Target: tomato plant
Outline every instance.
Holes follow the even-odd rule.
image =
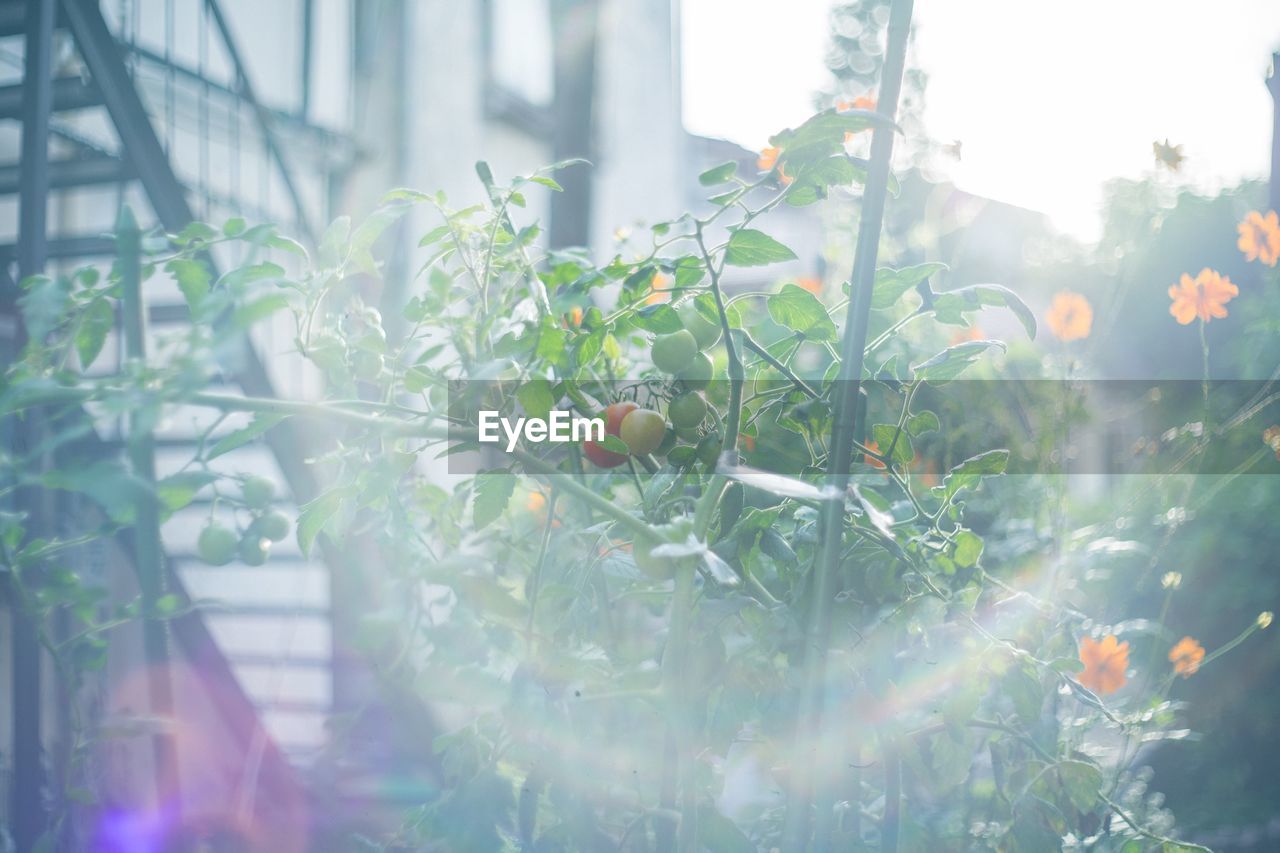
[[[1107,570],[1124,548],[1079,548],[1051,512],[1056,487],[1002,481],[1011,453],[964,432],[965,411],[926,408],[923,397],[970,371],[995,372],[1006,342],[974,336],[940,345],[984,310],[1006,310],[1031,339],[1036,317],[1013,291],[994,285],[935,290],[943,264],[879,265],[880,229],[890,178],[898,81],[887,71],[876,111],[836,105],[775,136],[757,173],[730,161],[702,173],[708,211],[666,220],[600,263],[583,251],[542,248],[537,224],[515,225],[530,191],[558,191],[554,168],[486,187],[486,203],[455,210],[444,195],[397,189],[360,225],[340,218],[311,252],[266,226],[152,235],[139,274],[173,279],[197,319],[225,318],[244,327],[277,310],[293,318],[298,353],[325,378],[321,400],[262,399],[197,390],[215,375],[214,344],[197,322],[175,358],[147,360],[108,378],[88,372],[96,356],[83,331],[117,299],[119,276],[26,281],[25,316],[40,332],[8,375],[4,413],[86,404],[159,416],[178,405],[253,416],[247,425],[201,447],[182,473],[153,484],[145,499],[172,513],[203,493],[235,510],[235,528],[211,519],[196,544],[206,563],[263,565],[291,529],[302,551],[358,549],[371,601],[368,653],[386,679],[424,705],[464,709],[428,749],[441,766],[438,790],[406,811],[400,831],[372,842],[388,849],[1056,849],[1069,842],[1099,849],[1177,849],[1159,808],[1141,800],[1128,746],[1173,730],[1176,715],[1159,688],[1124,694],[1131,646],[1096,627],[1076,589],[1054,577],[1029,590],[1014,585],[1047,562],[1079,560],[1087,573]],[[857,212],[858,234],[849,280],[814,289],[790,283],[730,287],[734,272],[759,272],[796,255],[767,231],[772,211],[831,199]],[[212,463],[223,449],[268,434],[287,420],[320,426],[315,471],[321,486],[291,526],[268,479],[221,473]],[[365,302],[377,234],[416,207],[439,223],[420,238],[425,261],[394,326]],[[606,438],[556,445],[522,439],[449,481],[447,465],[477,446],[477,409],[542,418],[561,410],[604,421]],[[230,242],[289,255],[291,268],[257,258],[215,279],[200,264],[211,247]],[[119,529],[132,523],[101,482],[62,476],[45,482],[88,493]],[[887,69],[903,70],[906,4],[894,4]],[[19,566],[25,531],[6,515],[5,558]],[[659,273],[683,299],[676,308],[648,301]],[[1209,659],[1195,642],[1180,645],[1181,674]],[[872,133],[870,161],[846,151],[847,136]],[[97,473],[110,484],[132,482],[132,471],[116,461]],[[1125,760],[1108,762],[1102,745],[1119,738]]]

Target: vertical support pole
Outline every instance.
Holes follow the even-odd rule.
[[[839,746],[843,739],[832,736],[827,663],[833,604],[845,529],[845,497],[849,482],[854,438],[859,420],[861,385],[872,292],[887,193],[895,130],[878,126],[872,133],[871,160],[861,206],[851,281],[851,293],[843,333],[840,374],[837,379],[827,479],[837,496],[824,502],[821,513],[820,544],[813,568],[804,652],[804,671],[794,736],[792,785],[788,796],[784,849],[829,851],[833,826],[834,786],[825,772],[841,764],[827,753]],[[892,0],[887,31],[887,45],[878,98],[878,111],[894,119],[900,94],[914,0]],[[811,811],[816,820],[810,849]]]
[[[599,0],[552,0],[551,7],[554,60],[554,87],[552,144],[553,158],[557,162],[574,158],[590,159],[593,155],[593,140],[596,60],[599,26]],[[579,165],[571,168],[556,176],[565,191],[552,194],[549,229],[549,240],[552,247],[589,245],[592,196],[591,168]]]
[[[1271,73],[1268,79],[1267,84],[1273,99],[1273,132],[1271,156],[1271,167],[1269,193],[1269,209],[1274,210],[1280,210],[1280,52],[1275,52],[1273,56]]]
[[[301,65],[300,73],[301,77],[299,113],[304,122],[308,119],[311,96],[311,77],[313,62],[313,49],[314,10],[315,0],[303,0],[302,40]]]
[[[157,611],[157,603],[164,594],[166,584],[161,544],[158,506],[153,500],[139,501],[134,529],[134,547],[143,613],[143,640],[148,672],[148,685],[153,714],[167,723],[174,723],[173,693],[170,678],[167,624]],[[117,223],[116,238],[121,284],[121,304],[126,357],[131,361],[145,360],[145,312],[141,289],[141,234],[134,215],[128,206],[123,206]],[[167,731],[153,735],[153,751],[157,782],[157,805],[175,811],[179,805],[179,774],[171,736]],[[134,474],[150,486],[155,483],[154,439],[149,426],[142,424],[135,413],[129,418],[127,446]]]
[[[29,0],[26,7],[21,170],[19,177],[19,229],[18,252],[19,280],[42,272],[46,261],[48,173],[48,131],[51,106],[51,67],[52,37],[56,11],[55,0]],[[41,652],[34,615],[15,607],[13,625],[13,761],[12,832],[18,853],[34,851],[47,826],[41,728],[42,699]],[[28,447],[37,446],[44,418],[36,411],[24,426]],[[47,529],[56,521],[52,516],[41,518],[40,505],[31,507],[33,526]]]
[[[51,95],[51,65],[52,37],[56,8],[55,0],[29,0],[26,11],[25,65],[24,70],[21,170],[19,177],[20,235],[18,250],[19,280],[43,271],[46,259],[49,118],[52,106]]]

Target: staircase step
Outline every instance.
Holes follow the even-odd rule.
[[[124,161],[114,157],[91,157],[87,158],[53,161],[49,163],[49,189],[62,189],[84,186],[117,183],[135,178],[133,171]],[[0,164],[0,196],[18,193],[21,165],[16,163]]]
[[[290,668],[328,670],[332,665],[332,660],[327,656],[304,655],[294,654],[284,659],[283,664],[280,656],[268,651],[263,652],[231,654],[227,655],[227,659],[233,668],[252,667],[266,668],[284,665]]]
[[[84,109],[102,104],[101,94],[95,86],[79,77],[63,77],[52,80],[52,110],[56,112]],[[23,104],[24,84],[18,84],[0,87],[0,119],[13,119],[20,120],[23,116]]]

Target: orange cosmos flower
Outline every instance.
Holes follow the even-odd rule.
[[[885,469],[886,465],[876,456],[871,453],[864,453],[864,460],[866,464],[879,469]],[[866,443],[867,450],[877,454],[881,452],[877,441],[873,440]]]
[[[1088,337],[1091,331],[1093,315],[1090,303],[1084,296],[1070,291],[1061,291],[1054,296],[1046,318],[1050,331],[1063,342],[1070,342]]]
[[[856,97],[851,101],[841,99],[836,102],[836,107],[837,111],[843,111],[851,109],[876,110],[877,102],[875,98],[863,95]]]
[[[757,161],[758,168],[762,171],[776,171],[783,185],[791,184],[793,178],[787,175],[782,165],[779,161],[782,152],[779,147],[770,146],[762,150]]]
[[[756,448],[756,442],[754,437],[741,432],[739,435],[739,443],[742,448],[748,452],[754,452]]]
[[[1120,644],[1114,635],[1107,635],[1100,642],[1085,636],[1080,642],[1079,657],[1085,668],[1078,676],[1079,683],[1098,694],[1106,694],[1113,693],[1123,687],[1127,680],[1125,672],[1129,665],[1128,657],[1129,645],[1127,641]]]
[[[1274,268],[1280,260],[1280,218],[1274,210],[1264,215],[1257,211],[1250,212],[1238,226],[1239,237],[1237,245],[1248,261],[1259,261]]]
[[[656,270],[651,280],[651,291],[647,296],[645,301],[646,305],[650,305],[669,301],[670,297],[670,293],[666,288],[672,281],[671,277],[659,271]]]
[[[851,109],[870,110],[875,110],[877,106],[876,99],[868,96],[857,96],[852,101],[844,100],[838,100],[836,104],[836,110],[840,112]],[[857,132],[846,132],[844,135],[844,143],[848,145],[861,131]]]
[[[1227,276],[1205,267],[1194,279],[1184,272],[1179,283],[1170,287],[1168,293],[1173,302],[1170,308],[1171,315],[1182,325],[1190,324],[1197,316],[1205,323],[1212,318],[1223,318],[1229,315],[1224,305],[1240,292]]]
[[[561,325],[565,328],[577,328],[581,325],[584,315],[583,308],[574,305],[562,318]]]
[[[821,278],[811,277],[799,277],[795,279],[795,284],[802,289],[807,291],[816,296],[820,296],[823,289],[823,284]]]
[[[954,346],[961,343],[985,339],[985,332],[977,325],[955,332],[950,339],[950,345]]]
[[[1168,654],[1168,658],[1173,664],[1175,672],[1186,678],[1198,671],[1199,667],[1205,656],[1205,650],[1203,646],[1190,636],[1185,636],[1173,646]]]

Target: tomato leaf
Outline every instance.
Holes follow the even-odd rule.
[[[287,415],[272,413],[258,413],[248,426],[228,434],[215,443],[205,455],[206,461],[214,459],[250,442],[287,418]]]
[[[104,298],[98,298],[89,304],[82,315],[75,339],[75,344],[82,369],[88,369],[100,354],[108,333],[114,325],[115,314],[112,305]]]
[[[473,520],[476,530],[484,528],[503,514],[515,489],[517,478],[504,468],[478,474],[475,479],[475,494],[473,512]]]
[[[975,340],[960,343],[947,348],[912,368],[917,379],[940,382],[955,379],[989,349],[997,348],[1004,352],[1007,348],[1001,340]]]
[[[837,336],[836,327],[822,303],[811,293],[790,282],[778,293],[771,295],[767,300],[767,309],[772,319],[779,324],[803,335],[810,340],[821,341],[835,341]]]
[[[731,234],[725,253],[725,263],[734,266],[760,266],[797,259],[795,253],[789,248],[763,232],[747,228],[739,228]]]
[[[1078,811],[1088,812],[1096,805],[1103,781],[1102,772],[1094,765],[1079,761],[1071,760],[1058,763],[1057,770],[1060,782],[1072,804]]]
[[[736,172],[737,167],[737,163],[733,161],[729,161],[702,172],[698,177],[699,183],[704,186],[713,186],[725,183],[731,179]]]
[[[998,449],[978,454],[963,461],[950,470],[941,488],[944,498],[949,500],[962,489],[976,487],[984,476],[1002,474],[1006,469],[1010,454],[1008,450]]]
[[[878,269],[875,275],[872,296],[872,309],[885,309],[893,306],[905,294],[927,279],[948,269],[947,264],[931,262],[898,269],[884,268]]]
[[[217,475],[207,471],[190,471],[177,473],[156,482],[156,493],[161,505],[170,512],[180,509],[191,503],[201,489],[217,479]]]

